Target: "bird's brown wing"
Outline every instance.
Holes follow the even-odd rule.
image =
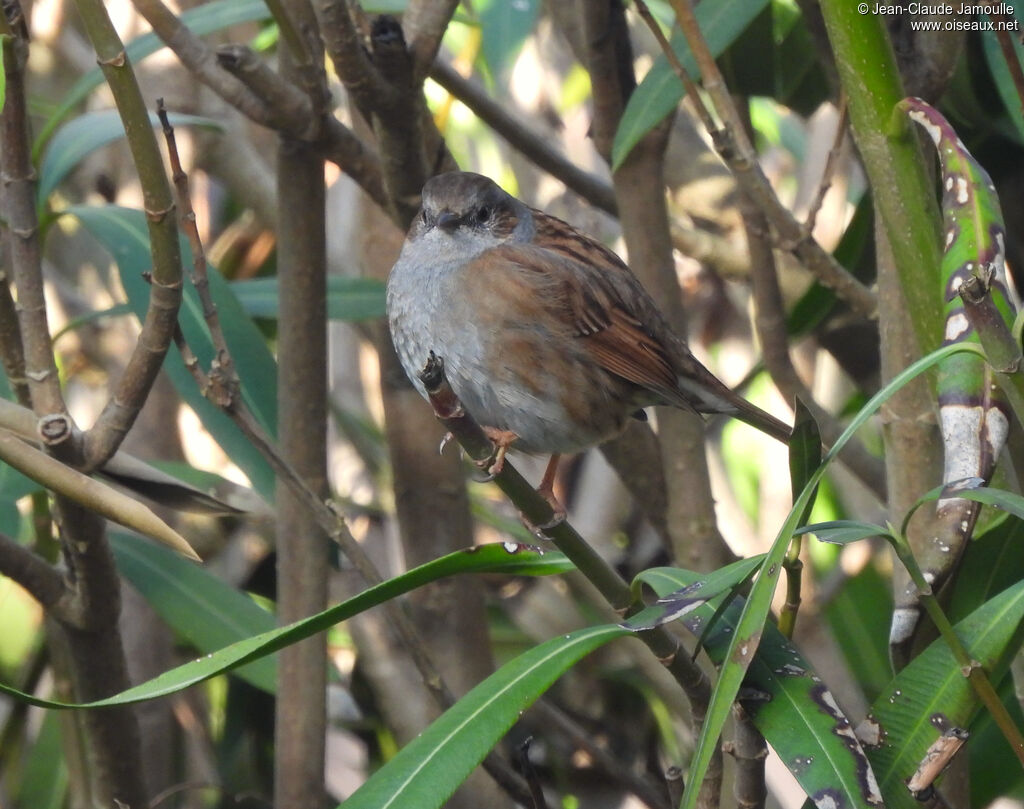
[[[632,274],[613,254],[601,252],[591,257],[601,260],[610,255],[616,259],[616,266],[602,268],[583,262],[588,254],[580,250],[573,255],[528,244],[508,244],[489,251],[474,263],[499,284],[492,294],[503,288],[515,299],[528,293],[534,302],[519,305],[526,312],[532,305],[538,313],[542,311],[546,327],[578,338],[601,368],[678,406],[693,407],[678,388],[678,377],[669,340],[674,339],[649,296]]]

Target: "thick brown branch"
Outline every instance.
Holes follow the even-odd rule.
[[[24,354],[24,374],[31,396],[33,408],[38,415],[66,412],[50,338],[44,294],[39,235],[35,203],[35,174],[31,161],[27,125],[27,113],[24,83],[24,68],[27,57],[27,42],[19,37],[8,42],[3,51],[3,67],[6,79],[6,99],[0,119],[0,153],[3,163],[0,178],[6,239],[17,295],[18,320]]]
[[[10,578],[21,586],[47,610],[53,609],[68,592],[62,575],[46,561],[7,535],[0,533],[0,574]]]

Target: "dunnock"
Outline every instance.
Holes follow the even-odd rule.
[[[418,376],[431,351],[443,359],[448,381],[465,408],[495,441],[497,453],[492,471],[498,472],[508,446],[528,452],[554,454],[540,490],[554,503],[550,490],[557,455],[589,448],[621,433],[631,416],[643,417],[642,407],[665,404],[696,412],[729,414],[786,443],[791,435],[788,426],[731,391],[694,358],[683,339],[675,335],[636,277],[616,254],[561,220],[525,205],[479,174],[454,171],[431,178],[422,189],[422,204],[387,283],[387,310],[394,344],[404,369],[422,395],[427,395]]]

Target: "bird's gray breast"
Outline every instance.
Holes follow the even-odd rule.
[[[482,378],[482,342],[469,307],[473,305],[459,289],[464,266],[491,245],[456,239],[435,228],[424,233],[415,241],[407,242],[389,277],[387,288],[387,312],[394,345],[404,369],[422,395],[426,394],[418,375],[432,351],[444,360],[447,377],[458,396],[468,381]]]

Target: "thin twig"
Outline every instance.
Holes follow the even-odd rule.
[[[159,0],[133,0],[134,5],[164,43],[171,49],[190,72],[232,106],[255,122],[299,138],[308,126],[308,120],[289,119],[284,111],[273,109],[235,76],[218,66],[214,52],[196,36]],[[375,203],[387,210],[388,198],[382,182],[379,158],[373,149],[365,144],[333,116],[327,116],[319,146],[325,157],[335,163],[365,191]],[[301,90],[293,87],[291,92],[301,95]]]
[[[523,123],[523,116],[492,98],[481,85],[461,76],[455,68],[438,60],[431,69],[430,77],[452,95],[464,104],[482,121],[501,136],[514,148],[540,167],[562,182],[571,190],[598,208],[614,216],[618,215],[614,189],[606,180],[579,167],[552,145],[552,139],[533,131]]]
[[[112,395],[94,424],[83,436],[86,467],[91,470],[105,463],[116,451],[137,417],[155,382],[170,344],[181,300],[181,258],[173,197],[146,107],[131,64],[126,58],[123,44],[101,3],[96,0],[79,0],[85,27],[118,110],[141,187],[153,266],[149,302],[141,331],[129,360],[116,385]]]
[[[702,122],[708,130],[717,151],[732,171],[739,186],[764,212],[780,240],[780,246],[794,253],[809,271],[860,315],[870,318],[876,317],[877,301],[875,295],[841,265],[813,239],[806,235],[802,226],[781,203],[761,169],[755,152],[740,123],[740,117],[697,23],[691,4],[685,0],[671,0],[677,19],[700,69],[704,87],[714,103],[715,110],[722,120],[722,127],[716,126],[710,111],[706,108],[700,94],[653,19],[649,23],[662,45],[666,57],[683,84]]]
[[[839,112],[833,144],[827,156],[821,179],[815,196],[808,211],[804,225],[805,233],[809,236],[813,233],[817,216],[820,211],[826,195],[832,183],[832,179],[838,163],[846,133],[848,114],[848,107],[845,94],[841,94],[839,104]]]

